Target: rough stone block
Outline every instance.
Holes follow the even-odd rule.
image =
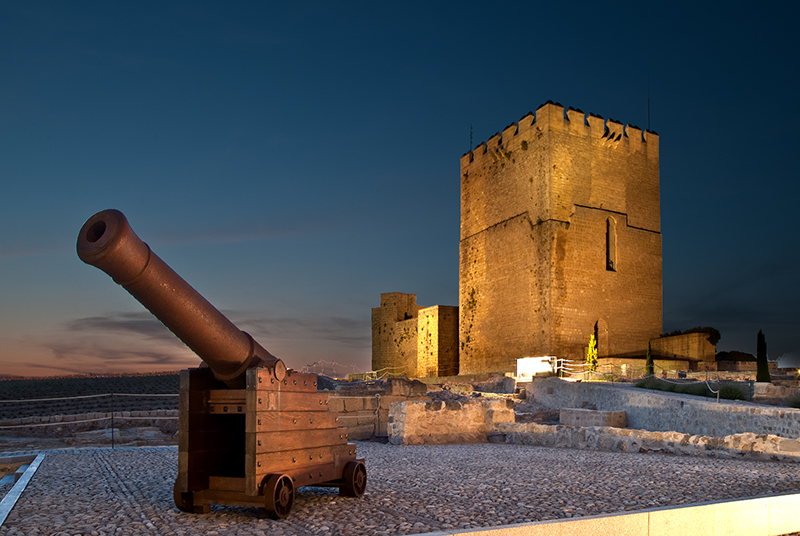
[[[333,396],[329,396],[328,400],[328,404],[329,410],[341,413],[344,412],[344,401],[341,397]]]
[[[359,411],[364,409],[364,399],[361,397],[343,397],[344,407],[346,412],[352,412]]]
[[[618,411],[614,412],[583,409],[573,409],[561,408],[559,415],[559,419],[562,424],[569,426],[606,426],[618,428],[624,428],[626,425],[626,411]]]

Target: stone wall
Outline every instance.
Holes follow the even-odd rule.
[[[689,333],[655,338],[650,341],[652,354],[656,356],[669,359],[680,360],[711,362],[715,362],[716,351],[716,347],[709,342],[707,333],[701,333]],[[694,368],[698,368],[695,363]]]
[[[349,438],[353,440],[367,440],[373,438],[388,438],[388,426],[390,407],[394,402],[415,401],[429,401],[426,385],[418,381],[411,381],[401,378],[390,378],[381,384],[345,385],[338,387],[336,391],[329,393],[328,406],[330,410],[338,412],[339,426],[347,428]]]
[[[498,425],[497,429],[507,443],[552,447],[629,452],[649,452],[722,458],[742,458],[777,461],[800,461],[800,440],[788,439],[770,434],[741,433],[720,437],[693,435],[671,431],[666,432],[607,427],[578,427],[559,425],[543,425],[531,423],[505,423]]]
[[[387,369],[394,375],[412,377],[416,376],[417,370],[417,363],[418,333],[417,318],[420,307],[416,303],[416,295],[395,292],[381,294],[381,307],[372,309],[372,370],[380,370]]]
[[[763,404],[784,405],[796,400],[800,397],[800,391],[797,387],[777,385],[767,382],[754,382],[754,393],[753,400]]]
[[[592,426],[597,427],[609,427],[626,428],[626,411],[617,411],[613,412],[584,409],[562,408],[559,413],[559,421],[561,425],[584,427]]]
[[[404,376],[408,378],[446,376],[458,374],[458,307],[437,305],[423,308],[416,304],[416,295],[400,293],[381,294],[381,307],[372,309],[372,370],[385,370],[394,376]]]
[[[418,310],[418,333],[417,370],[414,377],[436,377],[457,375],[459,370],[458,355],[458,307],[437,305]]]
[[[626,411],[628,427],[653,431],[676,431],[689,434],[720,437],[740,433],[772,434],[791,439],[800,438],[800,409],[778,408],[750,403],[711,399],[636,388],[628,384],[611,384],[596,382],[568,382],[553,378],[535,380],[526,387],[527,395],[539,403],[551,408],[580,408],[589,405],[604,411]]]
[[[661,254],[658,135],[585,113],[548,103],[504,130],[461,158],[461,216],[459,320],[460,373],[465,374],[488,371],[514,372],[517,358],[544,355],[582,359],[591,334],[597,334],[599,356],[643,355],[649,339],[657,336],[662,329]]]
[[[610,373],[633,378],[638,377],[644,374],[646,370],[646,360],[643,356],[642,358],[602,358],[598,359],[598,367],[597,371],[603,373]],[[690,370],[690,361],[684,360],[654,359],[655,370],[658,375],[662,370],[672,371],[686,371]]]
[[[482,398],[461,401],[403,402],[391,404],[389,412],[389,439],[392,444],[401,445],[468,443],[487,442],[487,432],[492,432],[499,423],[514,422],[514,402],[509,399],[488,399]]]

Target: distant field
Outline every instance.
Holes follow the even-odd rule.
[[[2,401],[60,398],[115,393],[138,394],[177,394],[179,390],[179,374],[164,374],[103,377],[80,377],[6,380],[0,381],[0,419],[18,418],[30,416],[62,415],[110,411],[113,403],[115,411],[145,411],[163,409],[178,409],[178,397],[133,397],[123,396],[103,397],[83,399],[6,403]]]

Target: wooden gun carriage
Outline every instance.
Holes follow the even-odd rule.
[[[338,427],[338,414],[328,409],[327,394],[317,391],[317,376],[288,370],[280,359],[273,356],[248,334],[240,330],[172,270],[137,237],[120,211],[106,210],[94,215],[84,224],[78,236],[77,251],[81,260],[104,271],[122,286],[202,359],[205,366],[180,372],[179,465],[174,491],[175,505],[184,512],[208,513],[211,504],[254,506],[264,507],[271,518],[285,518],[292,508],[297,488],[303,486],[338,487],[341,495],[357,497],[364,494],[367,478],[364,460],[357,458],[355,445],[348,442],[346,429]]]

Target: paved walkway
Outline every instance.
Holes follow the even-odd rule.
[[[358,443],[358,453],[366,459],[369,481],[366,495],[360,499],[342,498],[327,488],[300,488],[291,516],[284,521],[269,521],[259,509],[219,506],[206,515],[184,514],[173,507],[172,492],[177,463],[176,448],[100,449],[48,454],[0,531],[0,536],[66,535],[70,536],[156,534],[168,536],[322,535],[411,534],[465,527],[478,527],[608,513],[716,500],[800,491],[800,469],[797,464],[693,458],[651,454],[598,452],[498,444],[454,445],[401,447],[374,443]]]

